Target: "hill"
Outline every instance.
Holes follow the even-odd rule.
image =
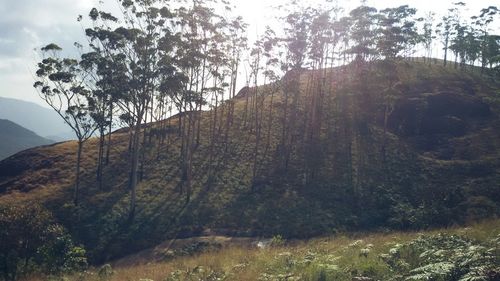
[[[2,132],[0,135],[0,160],[5,158],[18,152],[26,149],[49,144],[54,143],[51,140],[43,138],[39,136],[33,132],[26,129],[8,120],[0,119],[0,132]]]
[[[34,132],[40,136],[58,141],[70,140],[75,138],[74,135],[66,124],[62,120],[52,109],[43,107],[34,103],[15,99],[0,97],[0,118],[10,120]]]
[[[474,221],[499,214],[500,194],[500,85],[489,77],[450,68],[403,61],[397,64],[397,81],[388,92],[383,64],[374,63],[360,69],[353,65],[332,69],[289,74],[276,84],[243,89],[234,101],[235,111],[232,124],[228,126],[225,118],[230,102],[211,111],[186,113],[145,127],[140,182],[137,192],[137,212],[133,218],[129,217],[129,132],[125,128],[112,134],[110,162],[104,169],[102,188],[96,180],[97,139],[85,144],[82,160],[82,203],[77,207],[71,204],[74,180],[72,164],[76,157],[76,142],[70,142],[24,151],[0,163],[0,205],[41,202],[88,252],[91,262],[100,263],[142,250],[170,239],[203,235],[252,236],[303,238],[345,231],[392,229],[419,229]],[[179,167],[181,144],[178,128],[188,115],[200,115],[200,141],[193,156],[192,191],[188,200],[183,183],[185,176]],[[290,81],[300,82],[299,87],[291,88]],[[285,111],[293,103],[295,111]],[[323,81],[319,92],[313,91]]]

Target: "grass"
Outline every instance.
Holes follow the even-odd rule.
[[[308,240],[299,240],[289,241],[283,246],[274,246],[262,249],[234,246],[226,247],[220,250],[197,253],[190,256],[179,257],[165,262],[144,263],[122,267],[114,267],[112,274],[106,277],[99,273],[99,268],[93,268],[86,272],[73,275],[65,276],[66,280],[102,281],[100,280],[122,281],[152,280],[157,281],[172,280],[237,280],[242,281],[277,280],[350,280],[354,277],[368,277],[378,280],[386,280],[394,273],[379,256],[388,252],[394,245],[406,243],[418,237],[434,235],[440,233],[448,235],[457,235],[469,238],[479,243],[485,243],[490,239],[500,236],[500,220],[496,219],[474,224],[467,227],[455,227],[417,232],[359,233],[343,234],[327,237]],[[31,277],[22,281],[31,281],[40,280],[39,277]]]
[[[0,203],[4,200],[9,201],[17,201],[22,202],[28,200],[45,201],[52,198],[64,196],[67,189],[71,189],[75,181],[74,167],[76,159],[77,141],[69,141],[25,151],[18,154],[14,160],[16,162],[22,162],[26,159],[29,159],[26,169],[20,174],[14,177],[18,179],[9,185],[8,192],[4,193],[0,198]],[[81,172],[84,176],[83,185],[92,179],[89,177],[95,170],[98,140],[94,138],[85,143],[81,161],[82,163]],[[125,150],[125,145],[127,138],[126,134],[115,134],[112,139],[113,145],[110,162],[120,163],[119,158],[119,152]]]

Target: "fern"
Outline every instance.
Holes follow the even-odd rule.
[[[455,269],[455,265],[453,263],[445,262],[439,262],[435,263],[429,264],[409,271],[412,275],[408,276],[405,280],[447,280],[453,273]]]
[[[463,237],[452,235],[448,236],[440,234],[434,236],[424,237],[420,237],[408,243],[391,248],[388,253],[380,256],[390,267],[394,273],[403,274],[404,280],[409,280],[462,281],[481,281],[496,280],[497,273],[500,271],[498,251],[498,238],[493,239],[486,243],[482,244]]]

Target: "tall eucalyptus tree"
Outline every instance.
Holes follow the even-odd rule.
[[[41,49],[45,58],[38,65],[38,70],[35,72],[39,80],[35,82],[34,86],[39,92],[40,96],[64,121],[73,131],[78,141],[75,177],[76,178],[73,195],[73,203],[78,206],[79,202],[80,171],[81,159],[84,142],[90,138],[97,128],[96,121],[91,117],[96,111],[91,91],[86,85],[86,77],[78,61],[74,59],[64,58],[59,57],[59,53],[62,49],[55,44],[49,44]]]
[[[131,193],[130,198],[129,216],[134,217],[136,204],[136,190],[139,179],[139,169],[142,155],[141,134],[144,130],[143,125],[146,120],[154,98],[158,94],[159,82],[157,78],[160,68],[160,61],[170,50],[170,46],[161,45],[166,41],[170,41],[173,35],[168,24],[173,15],[167,6],[158,7],[159,0],[138,1],[122,0],[121,4],[123,13],[121,22],[115,17],[107,13],[92,9],[90,16],[94,23],[94,27],[86,30],[93,51],[106,58],[112,69],[112,84],[114,99],[131,126],[130,130],[131,142],[130,172],[129,187]]]

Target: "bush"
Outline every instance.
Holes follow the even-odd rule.
[[[106,264],[102,266],[101,266],[98,271],[98,275],[100,280],[108,280],[114,273],[111,265],[110,264]]]
[[[178,270],[171,273],[164,281],[199,281],[197,280],[211,281],[226,280],[226,275],[223,271],[215,270],[209,267],[200,266],[196,266],[196,267],[183,270]]]
[[[351,280],[350,275],[345,272],[339,268],[339,266],[332,264],[323,264],[315,264],[307,268],[302,275],[303,280],[308,281],[317,281],[338,280]]]
[[[280,247],[285,245],[286,241],[283,237],[284,236],[277,234],[279,235],[274,235],[271,240],[271,245],[276,247]]]
[[[459,236],[443,234],[427,237],[421,237],[405,244],[399,244],[390,249],[388,254],[380,255],[397,275],[391,280],[426,280],[449,281],[458,280],[462,281],[481,280],[485,281],[498,279],[491,279],[490,276],[498,271],[498,248],[500,239],[494,239],[485,244],[481,244]]]
[[[52,274],[65,273],[83,269],[87,266],[84,249],[73,244],[71,237],[62,226],[55,223],[50,212],[41,206],[36,204],[12,206],[6,205],[0,206],[0,272],[3,280],[15,280],[24,275],[36,272],[46,274]]]

